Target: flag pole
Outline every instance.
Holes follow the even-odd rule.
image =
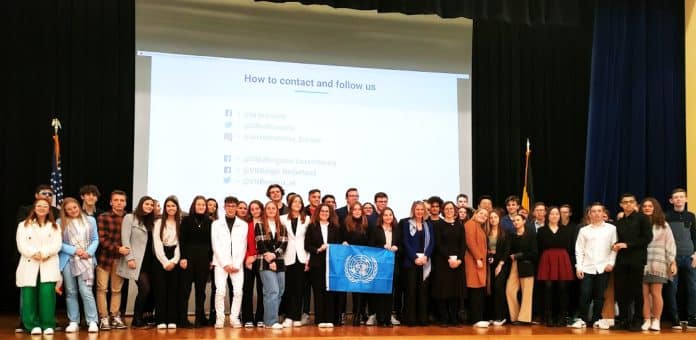
[[[525,162],[524,183],[523,185],[522,202],[521,206],[529,211],[529,205],[530,205],[527,185],[528,183],[529,158],[531,151],[529,138],[527,138],[526,143]]]

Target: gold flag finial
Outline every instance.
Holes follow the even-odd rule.
[[[54,134],[58,135],[58,130],[62,128],[61,124],[58,118],[53,118],[51,124],[51,125],[54,129]]]

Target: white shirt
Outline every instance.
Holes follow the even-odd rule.
[[[320,223],[321,232],[323,240],[323,243],[326,244],[328,243],[328,223]]]
[[[268,220],[268,223],[269,229],[271,233],[273,238],[275,238],[276,230],[276,225],[274,221],[272,221]]]
[[[155,255],[164,268],[170,263],[178,263],[180,256],[180,249],[178,243],[178,236],[176,232],[176,226],[175,222],[165,221],[165,228],[162,234],[162,238],[160,238],[160,232],[162,220],[160,219],[155,221],[153,229],[153,244]],[[168,260],[164,251],[165,246],[167,247],[176,246],[173,258]]]
[[[393,245],[392,242],[392,231],[390,230],[384,230],[385,237],[386,241],[386,246],[390,247]]]
[[[617,241],[616,227],[608,223],[604,222],[600,225],[596,225],[590,224],[580,229],[576,242],[576,269],[588,274],[600,274],[604,272],[607,265],[615,265],[616,252],[612,251],[612,247]]]

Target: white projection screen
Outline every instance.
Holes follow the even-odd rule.
[[[471,193],[471,131],[470,108],[471,20],[462,19],[442,19],[436,16],[410,16],[295,4],[276,4],[246,0],[145,0],[136,2],[136,115],[133,201],[146,194],[161,200],[174,193],[185,210],[197,193],[220,201],[229,194],[244,200],[266,200],[265,189],[270,183],[280,183],[286,191],[299,193],[306,199],[308,190],[316,188],[336,196],[338,205],[343,205],[346,187],[358,187],[363,202],[371,200],[375,192],[385,191],[398,217],[406,217],[412,201],[435,195],[453,201],[458,193]]]

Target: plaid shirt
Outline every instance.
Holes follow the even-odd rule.
[[[263,256],[266,252],[270,252],[274,253],[276,257],[274,261],[277,267],[275,271],[280,272],[285,271],[284,260],[284,253],[287,247],[288,239],[287,234],[282,236],[280,235],[280,230],[278,229],[275,234],[275,238],[272,234],[268,236],[263,232],[263,226],[261,223],[257,223],[255,227],[255,232],[257,264],[261,270],[270,270],[269,263],[264,260]],[[281,223],[275,228],[285,228]]]
[[[98,265],[106,270],[110,269],[114,260],[118,260],[123,256],[117,251],[121,245],[121,230],[123,215],[118,215],[113,210],[101,214],[98,218],[99,247],[98,258]]]

